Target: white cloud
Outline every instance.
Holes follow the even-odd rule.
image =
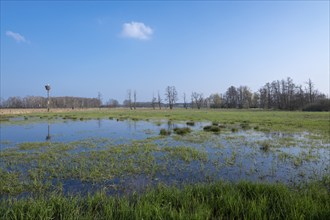
[[[28,43],[28,42],[25,38],[25,37],[18,33],[17,33],[10,31],[6,31],[6,35],[12,38],[17,42],[19,43],[21,42]]]
[[[153,34],[153,30],[149,27],[144,24],[145,23],[137,22],[132,22],[128,23],[124,23],[123,26],[122,34],[124,37],[140,39],[141,40],[146,40],[150,39],[151,35]]]

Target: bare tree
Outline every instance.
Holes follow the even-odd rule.
[[[130,88],[127,92],[128,101],[128,105],[131,110],[132,110],[132,97],[130,96],[132,96]]]
[[[254,92],[256,93],[253,93],[252,97],[251,106],[253,108],[259,108],[260,106],[260,96],[258,92]]]
[[[307,84],[307,88],[306,88],[308,96],[308,101],[309,103],[313,103],[314,101],[314,84],[311,80],[310,78],[306,83]]]
[[[98,94],[97,98],[99,102],[99,106],[98,107],[100,108],[102,104],[102,96],[101,92],[98,92]]]
[[[174,104],[175,104],[178,99],[177,96],[178,96],[175,86],[167,86],[165,92],[165,99],[168,103],[170,109],[173,109]]]
[[[247,86],[241,86],[237,88],[237,95],[238,107],[241,108],[249,108],[251,106],[252,100],[252,94],[250,90]]]
[[[136,109],[136,101],[137,99],[136,90],[134,90],[133,99],[134,99],[133,104],[134,109]]]
[[[184,92],[183,97],[184,104],[183,102],[184,105],[184,108],[187,109],[188,107],[188,105],[186,99],[186,95]]]
[[[204,101],[203,94],[201,93],[193,92],[191,96],[193,103],[193,105],[194,103],[199,110],[202,106]]]
[[[158,99],[157,100],[159,109],[161,109],[161,105],[162,99],[161,99],[159,91],[158,92]]]
[[[115,99],[109,99],[108,103],[107,101],[107,106],[111,108],[115,108],[119,106],[119,102]]]
[[[152,99],[151,104],[153,109],[155,109],[157,100],[154,96],[154,93]]]

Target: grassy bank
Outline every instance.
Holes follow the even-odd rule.
[[[84,197],[78,196],[64,196],[60,194],[54,193],[49,196],[41,196],[34,198],[28,198],[19,200],[11,199],[1,200],[0,205],[0,218],[3,219],[327,219],[330,215],[330,211],[329,180],[323,180],[322,182],[309,184],[298,189],[291,189],[286,186],[277,184],[262,184],[243,182],[235,184],[220,182],[209,184],[187,186],[182,189],[160,185],[157,188],[151,189],[141,195],[134,194],[129,197],[111,197],[101,192],[96,194]]]

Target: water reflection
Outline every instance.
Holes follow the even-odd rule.
[[[99,128],[103,127],[102,126],[102,122],[100,118],[97,119],[98,127]]]
[[[128,120],[130,121],[127,121],[128,128],[131,133],[132,130],[135,131],[137,130],[137,121],[133,120]]]
[[[48,120],[48,132],[46,137],[46,141],[50,141],[51,140],[50,129],[50,123]]]

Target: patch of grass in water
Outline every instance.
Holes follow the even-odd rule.
[[[25,143],[21,143],[17,145],[20,150],[27,150],[36,149],[44,147],[49,147],[51,143],[49,142],[23,142]]]
[[[179,135],[183,135],[187,134],[191,132],[191,129],[188,127],[181,128],[177,127],[173,129],[174,133]]]
[[[187,124],[186,125],[190,126],[194,126],[195,124],[195,122],[193,121],[189,121],[185,123]]]
[[[261,143],[260,150],[267,152],[270,150],[271,146],[271,145],[270,141],[265,141]]]
[[[2,122],[9,121],[11,117],[12,116],[7,115],[9,116],[0,115],[0,121]]]
[[[251,128],[248,122],[246,121],[242,121],[244,122],[240,124],[241,128],[245,130],[250,129]]]
[[[220,130],[219,126],[211,125],[207,125],[209,126],[205,126],[203,129],[204,131],[218,133],[216,132],[220,132],[221,128]]]
[[[171,134],[171,131],[165,129],[161,129],[159,134],[163,136],[167,136]]]

